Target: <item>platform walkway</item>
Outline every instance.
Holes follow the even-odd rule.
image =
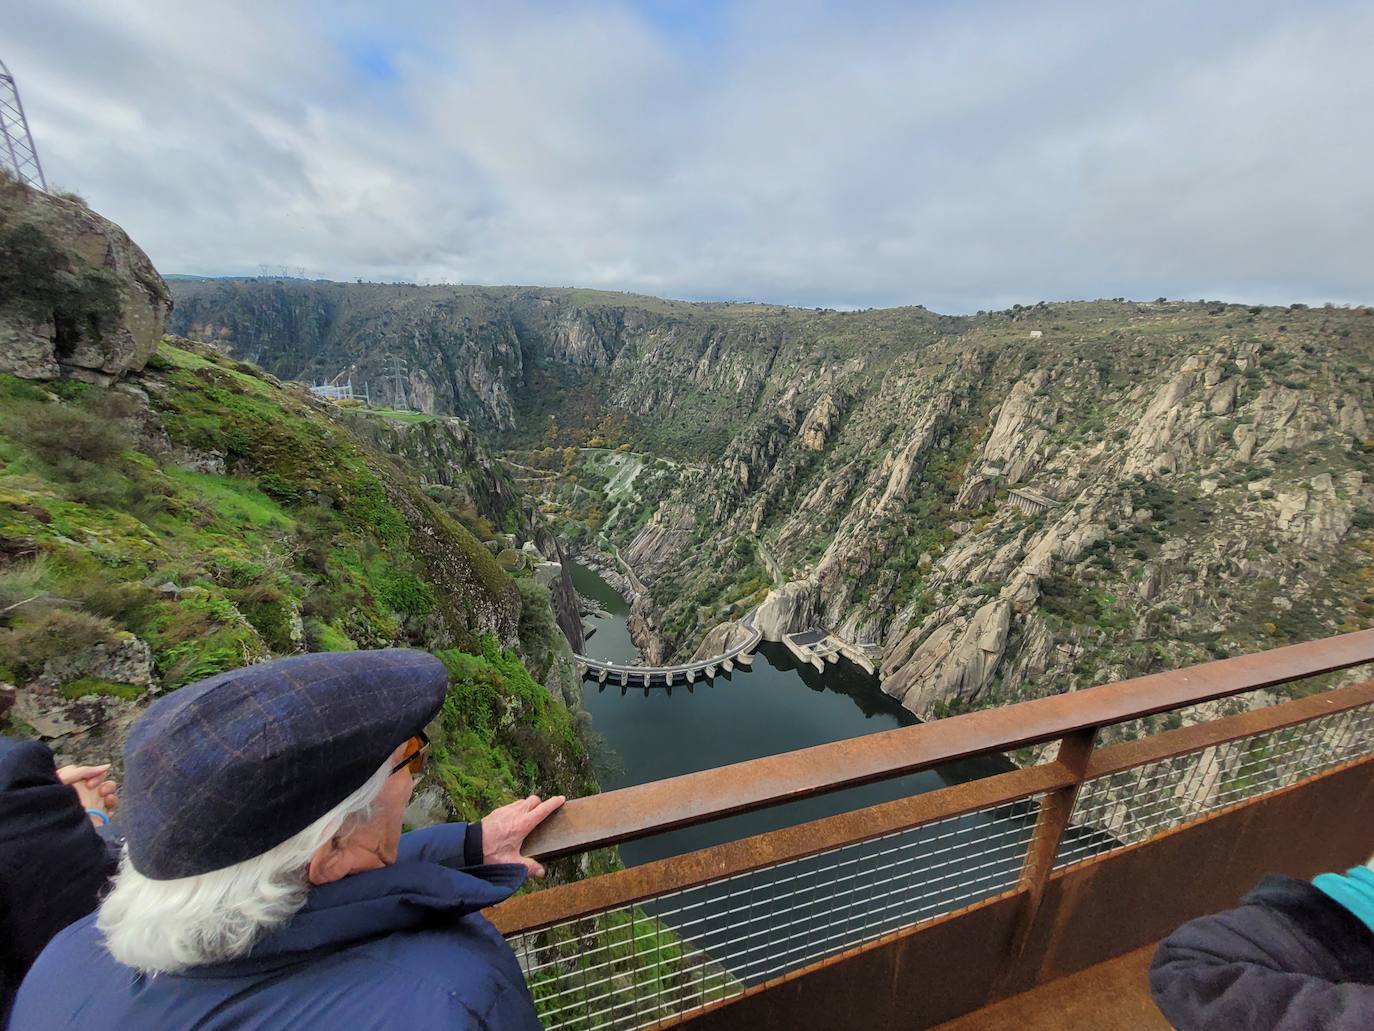
[[[697,1031],[879,1027],[931,1028],[956,1019],[976,1028],[1009,1013],[1017,1028],[1075,1024],[1032,1023],[1017,1012],[1053,1011],[1093,992],[1116,1003],[1082,1026],[1109,1028],[1148,1014],[1138,965],[1146,950],[1186,920],[1232,906],[1268,872],[1304,877],[1361,863],[1374,851],[1374,827],[1349,815],[1374,811],[1374,679],[1330,687],[1299,682],[1374,662],[1373,629],[826,744],[569,801],[526,842],[533,857],[548,860],[972,758],[1003,756],[1058,742],[1031,765],[513,898],[486,913],[513,945],[548,1031],[599,1031],[689,1025]],[[1285,684],[1297,688],[1284,700],[1171,730],[1097,744],[1100,729]]]
[[[1146,976],[1157,944],[1151,943],[1121,956],[1092,966],[937,1026],[933,1031],[1090,1031],[1170,1031],[1171,1026],[1152,1001]]]

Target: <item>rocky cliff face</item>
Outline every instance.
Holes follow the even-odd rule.
[[[431,498],[486,543],[494,555],[508,546],[532,548],[534,553],[523,563],[549,590],[555,618],[573,651],[583,648],[582,622],[575,589],[564,565],[566,558],[562,545],[533,504],[462,419],[442,416],[419,420],[399,420],[361,409],[330,409],[356,435],[367,440],[394,460],[398,474],[417,478]]]
[[[1372,397],[1366,356],[1374,353],[1374,318],[1364,311],[1296,311],[1112,305],[1106,331],[1079,305],[1033,312],[941,341],[916,360],[893,362],[883,381],[852,402],[822,464],[806,461],[807,441],[769,453],[743,435],[724,453],[715,484],[691,484],[724,524],[764,536],[788,573],[813,577],[820,593],[816,621],[853,640],[881,645],[883,688],[925,718],[1364,626],[1374,621],[1374,493],[1370,487],[1374,441],[1358,434]],[[724,525],[694,549],[699,565],[711,569],[731,539]],[[1017,324],[1045,326],[1036,348],[1015,346]]]
[[[88,209],[82,201],[36,192],[0,176],[0,370],[30,379],[54,379],[62,374],[105,386],[132,371],[141,369],[161,337],[172,304],[167,287],[146,256],[118,226]]]
[[[885,689],[926,718],[1369,625],[1374,619],[1374,439],[1374,313],[1366,309],[1288,309],[1182,302],[1055,304],[950,319],[918,309],[838,314],[741,305],[693,305],[579,291],[434,289],[424,304],[483,305],[484,324],[509,326],[512,352],[498,369],[467,328],[442,346],[504,387],[488,392],[483,425],[504,444],[580,443],[609,421],[624,418],[636,450],[674,460],[675,487],[638,514],[620,498],[603,506],[599,481],[586,477],[546,504],[558,517],[599,529],[649,587],[632,620],[646,656],[679,657],[695,651],[706,632],[786,578],[807,583],[806,616],[880,655]],[[239,285],[212,320],[234,319],[281,285]],[[404,338],[379,315],[368,324],[392,345]],[[202,306],[218,287],[197,286]],[[564,461],[563,477],[585,467]]]
[[[484,431],[537,439],[552,415],[564,429],[592,425],[607,412],[625,413],[667,453],[703,454],[725,443],[761,400],[793,402],[802,386],[832,375],[838,367],[860,373],[874,361],[873,354],[857,355],[856,325],[870,350],[887,354],[953,323],[920,309],[846,315],[759,305],[700,305],[592,291],[521,288],[422,287],[273,280],[177,281],[174,331],[214,341],[281,377],[313,382],[347,372],[359,390],[366,383],[373,397],[393,404],[404,398],[422,411],[467,416]],[[828,433],[839,414],[823,406],[808,434],[814,443]],[[817,336],[833,339],[821,368],[813,366],[812,346]],[[403,360],[399,387],[392,357]]]
[[[509,310],[479,290],[441,296],[422,288],[261,280],[179,282],[173,287],[178,301],[172,323],[174,331],[229,348],[236,357],[256,363],[280,377],[308,382],[331,380],[343,372],[361,393],[365,387],[376,402],[425,412],[467,416],[493,427],[511,427],[514,418],[513,393],[521,378],[523,355]]]

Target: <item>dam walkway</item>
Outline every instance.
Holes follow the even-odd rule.
[[[676,683],[691,684],[699,680],[708,681],[723,673],[729,673],[738,667],[748,668],[753,663],[753,655],[762,637],[755,624],[755,610],[751,610],[738,623],[745,631],[744,639],[718,656],[673,666],[652,666],[624,664],[574,655],[581,677],[594,679],[603,684],[608,683],[626,686],[671,686]]]

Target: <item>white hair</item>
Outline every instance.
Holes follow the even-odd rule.
[[[262,934],[287,922],[305,903],[309,890],[308,863],[319,847],[370,816],[371,808],[391,775],[391,758],[368,781],[337,806],[292,837],[260,855],[214,871],[176,879],[154,881],[133,868],[126,846],[111,890],[100,906],[97,923],[111,955],[119,962],[146,973],[174,973],[190,967],[229,960],[247,954]]]

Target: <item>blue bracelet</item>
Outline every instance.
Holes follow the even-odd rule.
[[[87,809],[86,814],[100,817],[105,826],[109,826],[111,821],[108,815],[103,811],[91,809]]]

